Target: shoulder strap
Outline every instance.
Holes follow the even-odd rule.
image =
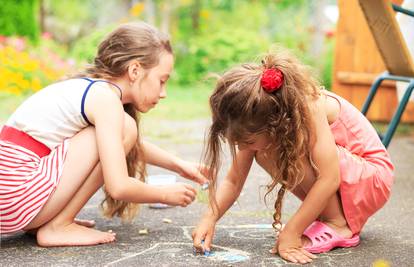
[[[82,97],[81,106],[81,114],[82,116],[89,125],[92,125],[88,119],[85,113],[84,107],[86,96],[89,90],[94,83],[99,82],[105,82],[110,84],[114,86],[119,90],[120,94],[120,99],[122,99],[122,92],[121,88],[117,85],[111,82],[104,80],[93,80],[89,78],[85,77],[80,78],[86,80],[90,82],[84,92]]]

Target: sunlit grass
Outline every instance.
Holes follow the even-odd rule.
[[[207,204],[209,203],[209,199],[208,190],[207,191],[203,190],[198,190],[197,194],[196,199],[198,203]]]
[[[25,100],[27,96],[23,95],[17,95],[10,93],[4,92],[0,92],[0,124],[4,124],[6,122],[8,118],[21,103]]]
[[[203,84],[199,84],[201,85],[187,86],[170,85],[167,90],[167,98],[160,101],[157,106],[146,114],[142,116],[144,120],[147,119],[178,120],[180,121],[185,120],[190,120],[204,118],[208,117],[209,115],[208,99],[212,89]]]
[[[397,127],[395,134],[395,135],[402,136],[410,135],[414,133],[414,124],[412,123],[402,123],[400,122]],[[387,129],[389,124],[388,123],[380,122],[374,122],[373,125],[377,132],[381,134],[384,134]]]

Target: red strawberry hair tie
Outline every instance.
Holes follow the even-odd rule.
[[[273,68],[268,68],[263,71],[261,79],[261,85],[264,90],[269,93],[271,93],[281,88],[284,80],[283,74],[279,69]]]

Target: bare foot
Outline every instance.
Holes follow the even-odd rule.
[[[74,220],[74,224],[75,222],[76,224],[88,227],[90,227],[90,228],[95,226],[95,221],[93,220],[84,220],[75,218]]]
[[[115,233],[104,232],[93,229],[74,223],[67,225],[54,226],[49,223],[39,229],[37,235],[37,239],[38,245],[43,247],[64,246],[83,246],[94,245],[111,242],[115,241]]]
[[[352,237],[352,233],[347,224],[336,224],[332,222],[324,221],[323,223],[327,225],[335,232],[340,236],[344,238],[350,238]],[[306,246],[311,245],[311,241],[308,237],[303,235],[302,238],[302,243],[304,247]]]
[[[352,232],[348,226],[347,224],[343,225],[340,225],[328,222],[323,222],[331,228],[340,236],[344,238],[350,238],[353,236]]]
[[[88,227],[90,227],[90,228],[95,226],[95,221],[93,220],[84,220],[75,218],[74,221],[76,224]],[[36,229],[31,229],[26,231],[26,233],[30,235],[34,235],[35,236],[37,234],[38,228],[34,228]]]

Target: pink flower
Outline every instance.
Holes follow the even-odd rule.
[[[52,38],[52,34],[49,32],[43,32],[41,36],[42,36],[43,39],[47,39],[47,40]]]
[[[334,30],[328,30],[324,32],[326,33],[325,34],[326,38],[332,38],[335,34]]]
[[[19,51],[23,51],[26,47],[26,43],[25,39],[20,37],[16,37],[16,38],[11,39],[11,43],[14,47],[15,49]]]

